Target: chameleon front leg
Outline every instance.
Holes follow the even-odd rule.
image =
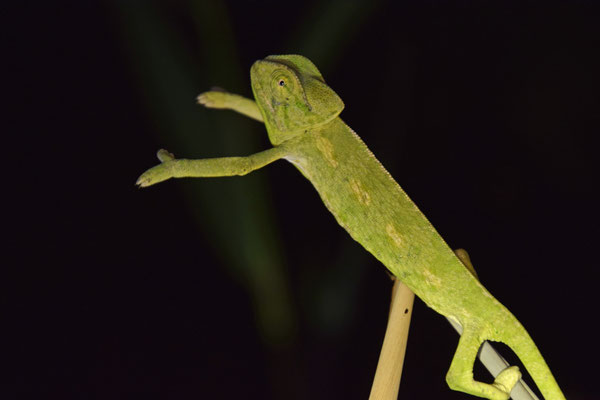
[[[159,150],[157,156],[162,163],[149,169],[140,176],[135,184],[141,187],[146,187],[171,178],[192,177],[218,177],[240,175],[244,175],[284,157],[287,153],[283,146],[279,146],[267,150],[244,157],[228,157],[192,160],[186,159],[175,159],[172,154],[163,149]]]
[[[263,118],[258,107],[254,101],[239,95],[221,91],[214,90],[200,94],[197,99],[198,103],[208,108],[223,109],[230,109],[254,119],[260,122],[263,122]]]

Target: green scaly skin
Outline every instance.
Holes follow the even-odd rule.
[[[233,94],[215,91],[202,94],[199,98],[200,103],[212,108],[228,108],[265,123],[273,148],[249,156],[193,160],[177,159],[162,149],[158,155],[162,163],[142,174],[136,183],[142,188],[173,177],[206,177],[243,175],[279,159],[290,161],[314,185],[325,205],[344,229],[380,261],[430,307],[439,313],[460,323],[463,332],[446,378],[449,388],[489,399],[506,399],[521,375],[517,367],[510,367],[501,372],[491,384],[474,381],[472,369],[479,347],[486,340],[503,342],[513,349],[525,366],[546,399],[565,399],[537,347],[519,321],[485,289],[448,246],[425,217],[359,138],[339,117],[345,104],[326,84],[314,64],[300,55],[269,56],[255,63],[251,70],[252,89],[256,102]]]

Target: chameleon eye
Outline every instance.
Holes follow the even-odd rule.
[[[279,101],[287,100],[287,99],[296,87],[295,81],[293,77],[290,72],[280,69],[273,72],[271,79],[271,91],[272,95],[279,99]]]

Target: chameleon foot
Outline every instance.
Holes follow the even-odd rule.
[[[501,371],[495,379],[492,385],[503,392],[507,394],[507,398],[514,387],[521,377],[521,374],[517,366],[511,366]]]
[[[238,96],[226,92],[225,90],[218,88],[214,88],[210,91],[206,92],[200,94],[197,98],[197,102],[202,105],[208,108],[215,108],[220,109],[229,107],[229,102],[232,100],[230,99]]]
[[[136,184],[139,187],[146,187],[155,184],[173,177],[171,167],[175,159],[174,155],[166,150],[162,149],[157,152],[157,157],[162,163],[150,169],[145,172],[137,179]]]

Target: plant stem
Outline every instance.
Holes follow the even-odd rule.
[[[392,298],[389,318],[383,343],[369,399],[372,400],[397,400],[410,324],[414,299],[414,293],[399,280],[395,280],[392,292]]]

